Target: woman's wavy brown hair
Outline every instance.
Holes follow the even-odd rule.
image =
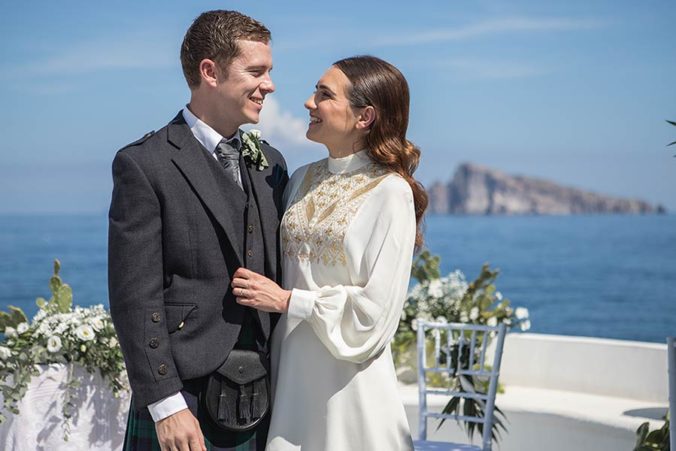
[[[332,65],[346,75],[352,85],[347,95],[352,106],[356,108],[371,106],[375,109],[376,117],[372,124],[363,144],[368,149],[372,159],[400,175],[407,181],[411,188],[413,195],[417,228],[415,242],[417,250],[421,248],[423,243],[421,224],[423,216],[428,204],[428,196],[423,186],[412,177],[418,166],[420,157],[420,149],[406,138],[409,113],[409,88],[406,80],[398,69],[384,60],[371,56],[356,56],[339,60]]]

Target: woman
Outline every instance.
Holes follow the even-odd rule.
[[[338,60],[322,77],[305,105],[311,115],[307,138],[326,145],[330,158],[299,168],[292,177],[285,193],[287,209],[281,224],[283,263],[283,284],[290,292],[254,272],[239,268],[232,283],[238,303],[259,309],[283,313],[273,335],[273,375],[276,387],[267,450],[411,450],[412,443],[404,409],[399,397],[389,343],[397,328],[408,285],[414,247],[421,244],[420,221],[427,204],[427,195],[411,175],[417,166],[420,152],[405,136],[408,123],[409,96],[407,82],[397,68],[375,57],[362,56]]]

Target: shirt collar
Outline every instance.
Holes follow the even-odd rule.
[[[188,126],[195,137],[205,149],[211,153],[214,153],[217,145],[225,138],[212,128],[193,114],[187,106],[181,111]],[[239,133],[237,133],[230,139],[225,140],[230,141],[236,137],[239,139]]]

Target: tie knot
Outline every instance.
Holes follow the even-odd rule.
[[[216,152],[224,157],[228,159],[239,159],[239,147],[240,142],[238,137],[235,137],[228,140],[224,139],[219,142],[216,148]]]

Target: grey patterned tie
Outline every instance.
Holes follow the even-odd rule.
[[[227,172],[232,178],[235,183],[242,189],[243,189],[241,178],[239,163],[240,153],[239,149],[240,145],[239,138],[237,137],[228,140],[223,139],[217,146],[215,151],[217,157]]]

